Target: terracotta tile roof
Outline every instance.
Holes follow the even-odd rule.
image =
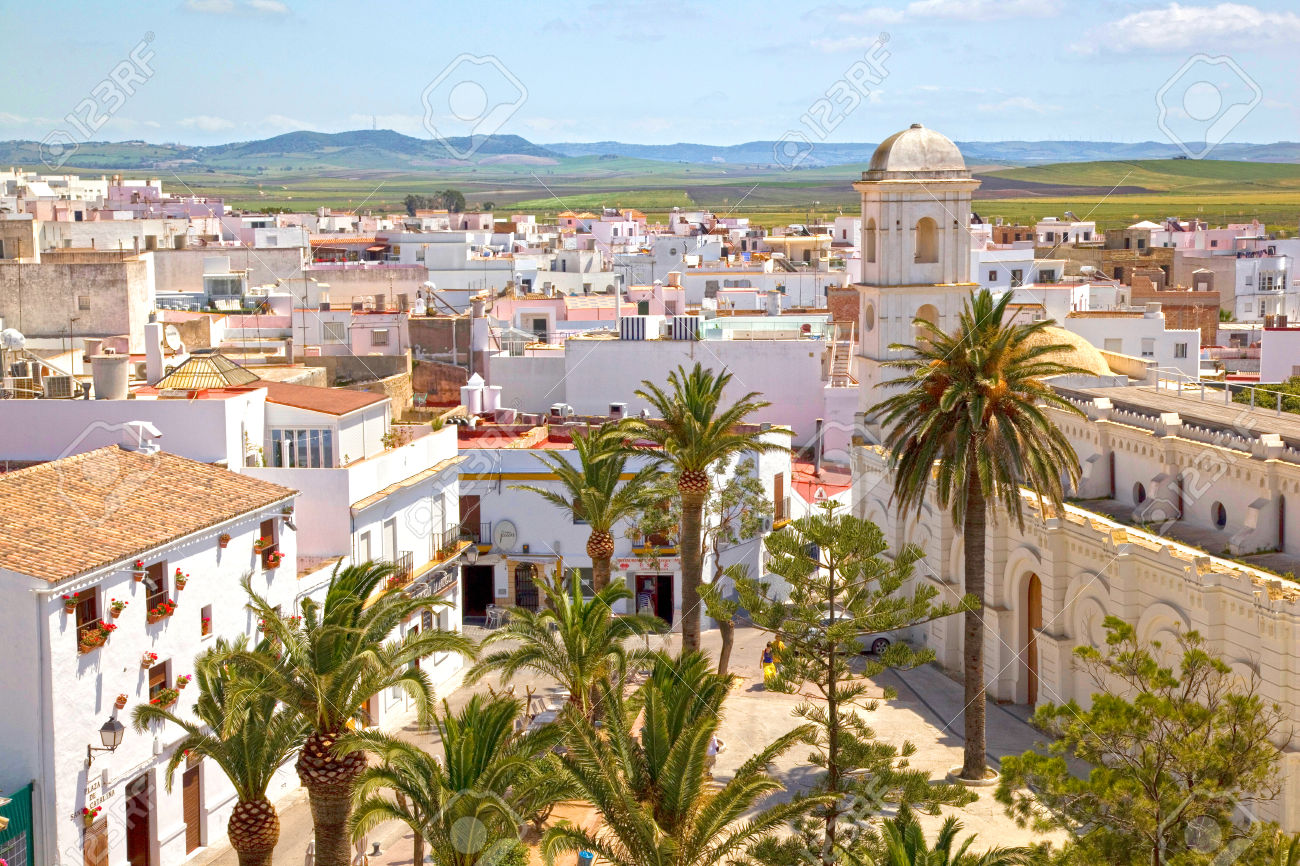
[[[109,446],[75,456],[0,475],[0,509],[4,514],[5,529],[0,535],[0,567],[54,583],[138,555],[157,546],[287,499],[297,492],[292,489],[163,452],[148,454]]]
[[[387,395],[366,392],[268,381],[265,385],[267,392],[267,402],[333,415],[341,416],[387,400]]]

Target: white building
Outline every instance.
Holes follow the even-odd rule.
[[[536,456],[540,449],[576,462],[569,426],[487,425],[462,430],[461,509],[463,533],[479,542],[477,562],[462,569],[464,616],[472,622],[486,615],[487,605],[518,606],[536,610],[540,600],[536,582],[561,572],[567,579],[575,568],[586,586],[590,586],[592,563],[586,552],[589,527],[531,492],[514,488],[520,483],[563,491],[558,480]],[[627,524],[615,528],[611,582],[624,581],[632,592],[649,603],[651,611],[671,625],[678,623],[681,609],[681,560],[675,537],[630,539]],[[790,453],[783,451],[753,456],[755,474],[773,501],[774,526],[791,519],[793,478]],[[722,564],[744,563],[753,577],[765,576],[761,538],[756,538],[722,551]],[[774,426],[764,437],[786,448],[790,442],[790,431]],[[711,480],[720,486],[735,474],[736,462]],[[704,569],[706,582],[715,569],[711,552],[706,554]],[[627,471],[635,473],[643,461],[631,460]],[[627,603],[620,603],[618,612],[628,612]]]
[[[1142,359],[1152,363],[1166,375],[1180,374],[1188,379],[1197,379],[1200,374],[1200,332],[1196,329],[1168,329],[1159,303],[1150,303],[1145,310],[1074,312],[1057,321],[1062,327],[1085,338],[1094,346],[1103,351]]]
[[[220,842],[235,794],[220,769],[203,761],[186,766],[172,791],[167,792],[163,770],[183,732],[169,725],[138,734],[128,727],[132,706],[155,699],[175,699],[178,711],[186,714],[197,689],[184,689],[179,678],[193,674],[193,659],[219,636],[256,635],[257,618],[247,610],[240,579],[250,573],[254,589],[289,612],[303,589],[296,575],[296,535],[285,518],[296,497],[291,489],[149,449],[128,450],[112,445],[0,476],[0,498],[6,515],[4,539],[0,546],[0,630],[8,644],[0,682],[9,707],[0,720],[0,787],[8,796],[35,780],[30,841],[35,863],[112,862],[167,866],[182,862],[199,847]],[[113,718],[127,726],[115,751],[101,751],[101,728]],[[297,783],[291,767],[272,786],[272,796]],[[255,551],[255,540],[271,537],[272,547]],[[85,808],[102,810],[88,821],[82,819]]]

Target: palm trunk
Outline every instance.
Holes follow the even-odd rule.
[[[735,621],[729,618],[718,621],[721,638],[721,647],[718,665],[718,673],[723,676],[727,675],[735,637]]]
[[[703,559],[701,541],[703,513],[707,493],[684,492],[680,493],[682,514],[681,523],[682,591],[681,615],[683,651],[699,651],[701,643],[701,603],[699,591],[702,578]]]
[[[339,755],[334,751],[339,732],[316,732],[311,735],[300,751],[296,767],[300,780],[308,792],[315,834],[315,866],[349,866],[352,860],[347,826],[352,804],[352,787],[366,764],[364,753],[356,752]]]
[[[964,612],[964,756],[961,778],[969,780],[982,780],[986,773],[986,699],[984,677],[984,629],[986,526],[986,504],[976,470],[972,467],[967,483],[963,533],[964,569],[964,590],[978,600],[980,608]]]
[[[414,866],[424,866],[425,858],[424,849],[425,851],[425,840],[423,834],[417,831],[414,835],[413,850],[413,862]]]
[[[596,593],[598,593],[609,585],[611,580],[611,561],[612,557],[592,558],[592,568],[593,588]]]
[[[263,798],[258,800],[241,800],[236,804],[227,823],[229,841],[236,854],[239,866],[271,866],[273,853],[280,836],[280,824],[277,812],[269,800]]]

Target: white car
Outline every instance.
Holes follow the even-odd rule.
[[[879,655],[886,651],[892,644],[903,640],[904,630],[895,629],[877,632],[865,632],[857,634],[861,653],[871,653]],[[848,618],[848,614],[840,610],[835,612],[835,620],[841,620]],[[831,617],[827,613],[822,620],[823,627],[829,624]]]

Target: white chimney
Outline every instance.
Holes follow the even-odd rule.
[[[152,386],[163,377],[164,373],[162,339],[164,327],[162,323],[155,321],[144,324],[146,367],[146,383]]]

